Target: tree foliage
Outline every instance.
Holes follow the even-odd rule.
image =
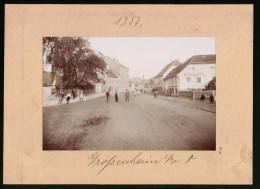
[[[46,61],[52,64],[52,73],[53,77],[58,74],[62,79],[63,85],[68,88],[83,87],[88,85],[92,82],[99,82],[101,79],[97,73],[103,73],[106,65],[103,59],[95,54],[90,48],[90,45],[87,39],[78,37],[44,37],[43,40],[43,54],[46,55]]]

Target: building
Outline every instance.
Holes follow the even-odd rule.
[[[107,83],[106,82],[107,89],[105,90],[115,91],[118,87],[119,79],[117,75],[110,70],[107,70],[107,81],[106,79]]]
[[[215,77],[210,81],[209,82],[206,86],[206,89],[209,90],[216,90],[216,77]]]
[[[173,69],[180,65],[180,64],[179,60],[175,60],[165,66],[154,78],[154,87],[159,90],[157,91],[160,93],[164,93],[164,79],[172,69]]]
[[[131,86],[131,89],[139,89],[139,90],[143,89],[143,83],[142,79],[138,77],[133,77],[135,78],[130,78],[129,81],[129,86]]]
[[[124,65],[117,60],[119,59],[112,58],[108,56],[106,56],[101,53],[99,53],[100,55],[106,63],[107,65],[107,78],[106,87],[113,91],[116,90],[120,91],[124,91],[129,88],[129,68],[128,68]]]
[[[195,55],[179,66],[171,70],[168,75],[164,78],[165,88],[165,94],[168,95],[179,95],[179,91],[201,90],[206,89],[207,86],[210,81],[215,77],[216,77],[216,56],[215,54],[213,55]]]

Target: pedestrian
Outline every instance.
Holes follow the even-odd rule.
[[[79,101],[82,101],[83,103],[83,91],[81,90],[80,92]]]
[[[126,89],[125,98],[126,103],[128,101],[129,103],[129,93],[128,89]]]
[[[118,91],[115,91],[115,101],[118,102],[118,95],[119,97]]]
[[[205,96],[204,92],[201,96],[200,100],[202,101],[205,100]]]
[[[157,98],[158,92],[157,88],[155,91],[155,98]]]
[[[135,89],[135,91],[134,95],[137,96],[137,89]]]
[[[64,94],[62,90],[60,93],[60,98],[59,103],[62,103],[64,96]]]
[[[67,103],[68,105],[71,98],[71,94],[69,92],[66,97]]]
[[[74,100],[77,96],[76,91],[75,89],[74,89],[72,89],[72,96]]]
[[[106,97],[108,103],[110,100],[110,92],[108,91],[106,93]]]
[[[210,96],[210,104],[213,104],[214,102],[214,97],[212,93]]]

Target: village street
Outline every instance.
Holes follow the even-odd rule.
[[[213,105],[208,102],[192,101],[192,100],[175,97],[168,99],[160,97],[156,99],[151,95],[145,94],[141,94],[137,96],[130,94],[130,102],[125,102],[124,93],[120,93],[119,102],[115,103],[114,96],[111,96],[111,100],[108,104],[104,96],[88,101],[48,107],[43,107],[43,149],[46,150],[215,150],[216,132],[216,113],[210,111],[206,111],[198,107],[198,103],[204,103],[207,107],[212,106],[211,109],[215,109],[215,104]]]

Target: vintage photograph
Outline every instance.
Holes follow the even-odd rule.
[[[42,45],[42,78],[43,130],[43,150],[179,150],[216,150],[216,42],[214,37],[44,37]]]

